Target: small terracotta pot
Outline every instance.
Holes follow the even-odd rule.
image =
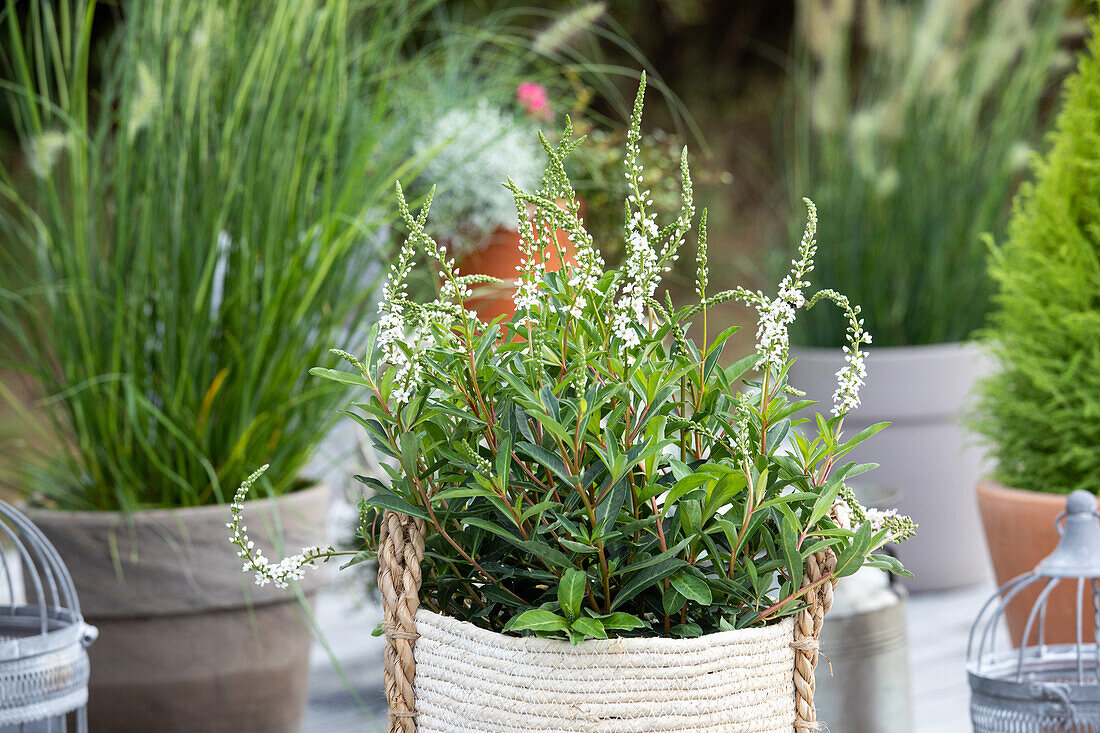
[[[998,586],[1032,569],[1058,546],[1059,535],[1054,526],[1056,518],[1065,508],[1066,496],[1008,488],[989,478],[983,478],[977,485],[978,504]],[[1075,583],[1063,582],[1052,593],[1047,604],[1045,638],[1048,643],[1074,643],[1076,638]],[[1006,608],[1005,615],[1014,645],[1020,645],[1029,614],[1044,583],[1034,583],[1017,595]],[[1091,620],[1093,614],[1091,593],[1086,593],[1082,606],[1084,643],[1091,643],[1094,637]],[[1037,629],[1033,628],[1029,644],[1037,643]]]
[[[513,297],[515,291],[518,268],[521,262],[520,233],[514,229],[498,228],[489,237],[482,247],[456,257],[458,267],[462,275],[475,274],[489,275],[503,280],[502,284],[483,284],[474,288],[474,296],[466,301],[468,307],[476,311],[482,321],[488,322],[500,315],[511,316],[515,313]],[[574,264],[574,247],[565,230],[556,230],[557,243],[567,263]],[[556,271],[562,268],[562,260],[557,251],[551,250],[546,255],[545,263],[547,271]]]

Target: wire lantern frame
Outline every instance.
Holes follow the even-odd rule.
[[[87,649],[99,634],[95,628],[84,623],[72,578],[56,550],[41,531],[14,506],[0,499],[0,573],[0,593],[4,593],[4,601],[0,603],[0,733],[88,733],[86,708],[88,693],[89,663]]]
[[[1087,491],[1076,491],[1067,498],[1065,511],[1059,514],[1054,523],[1060,538],[1057,548],[1034,569],[1007,582],[984,604],[970,632],[967,651],[967,666],[971,692],[971,717],[975,733],[1015,733],[1019,731],[1042,733],[1100,733],[1100,646],[1096,640],[1100,639],[1100,523],[1096,497]],[[1050,644],[1046,638],[1048,605],[1055,589],[1069,582],[1075,589],[1075,642]],[[1005,610],[1026,589],[1040,587],[1039,593],[1029,612],[1019,648],[1014,648],[1003,631]],[[1093,642],[1084,642],[1085,623],[1091,624]],[[1085,612],[1086,591],[1091,599],[1091,615]]]

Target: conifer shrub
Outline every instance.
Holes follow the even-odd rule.
[[[996,461],[995,478],[1016,488],[1064,494],[1080,488],[1100,494],[1100,56],[1099,19],[1092,19],[1089,43],[1074,75],[1065,82],[1063,101],[1046,157],[1034,163],[1034,181],[1022,187],[1016,199],[1005,243],[993,249],[990,272],[999,289],[985,338],[1001,365],[1000,372],[981,383],[974,426],[987,442]]]

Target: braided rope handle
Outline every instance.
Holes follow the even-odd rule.
[[[386,637],[384,656],[384,680],[388,705],[388,733],[415,733],[416,727],[413,681],[415,669],[413,651],[417,634],[415,628],[415,615],[419,605],[419,591],[421,583],[421,563],[424,552],[425,525],[423,520],[388,510],[384,515],[380,532],[378,584],[381,593],[383,609],[383,627]]]
[[[821,581],[836,568],[836,556],[830,549],[809,555],[805,561],[803,587],[813,586],[807,593],[804,599],[809,605],[798,613],[795,625],[794,640],[791,645],[795,650],[795,671],[794,675],[796,715],[794,727],[796,731],[815,731],[819,729],[814,702],[815,688],[815,671],[819,656],[818,640],[825,616],[833,604],[833,593],[838,580],[834,577]]]
[[[389,708],[387,733],[416,733],[415,695],[413,685],[415,669],[414,648],[416,639],[415,616],[419,603],[425,527],[424,521],[391,511],[385,511],[380,534],[378,584],[382,597],[386,643],[384,658],[384,680]],[[792,647],[795,651],[795,671],[794,678],[796,717],[794,727],[798,732],[818,730],[814,702],[814,673],[819,657],[817,640],[826,614],[832,605],[836,578],[821,582],[835,567],[836,559],[831,551],[823,551],[807,557],[802,587],[813,586],[806,594],[805,599],[809,605],[798,614]]]

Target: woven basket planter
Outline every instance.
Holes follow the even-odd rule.
[[[836,581],[819,582],[836,562],[830,553],[818,553],[807,561],[804,583],[817,585],[805,595],[809,605],[795,617],[764,627],[717,633],[694,639],[644,638],[589,640],[575,646],[566,641],[506,636],[419,608],[420,565],[424,544],[424,522],[389,511],[383,520],[380,542],[378,582],[382,595],[387,640],[384,675],[389,708],[388,733],[522,733],[528,731],[615,733],[677,732],[718,733],[785,733],[817,729],[813,698],[818,636]]]

